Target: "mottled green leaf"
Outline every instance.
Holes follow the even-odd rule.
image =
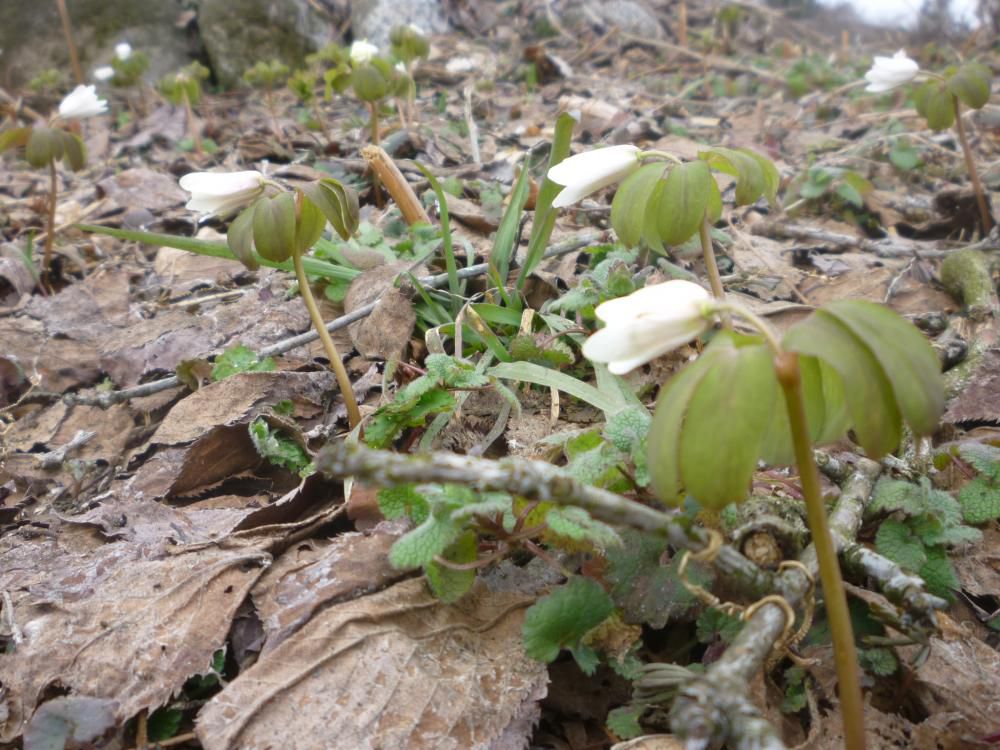
[[[431,589],[436,597],[446,603],[453,603],[470,590],[476,578],[476,569],[458,570],[433,561],[425,566],[425,573]],[[478,550],[478,542],[475,532],[466,531],[442,553],[441,557],[455,563],[470,563],[476,561]]]
[[[906,524],[896,520],[888,519],[881,524],[876,535],[875,543],[877,552],[911,572],[916,572],[920,570],[927,560],[924,543],[910,529]]]
[[[438,514],[431,513],[422,524],[406,534],[394,543],[389,554],[390,565],[398,569],[411,569],[425,566],[432,562],[434,557],[441,554],[457,539],[461,532],[460,527],[452,521],[447,512]]]
[[[605,620],[613,612],[613,605],[609,596],[594,579],[577,576],[539,600],[527,610],[523,627],[523,636],[525,651],[531,658],[548,663],[554,661],[563,648],[577,646],[584,635]]]

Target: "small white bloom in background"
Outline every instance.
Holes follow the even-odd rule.
[[[263,192],[265,185],[264,176],[256,170],[235,172],[200,172],[185,174],[178,183],[182,189],[191,193],[191,198],[186,205],[187,210],[197,211],[205,215],[227,215],[246,205]]]
[[[709,315],[711,294],[698,284],[682,280],[672,280],[663,283],[645,287],[627,296],[603,303],[596,308],[595,313],[606,325],[586,340],[583,347],[583,355],[592,361],[607,363],[609,371],[614,374],[623,374],[690,341],[712,326]]]
[[[395,64],[395,70],[401,74],[405,75],[407,74],[406,65],[401,61]]]
[[[370,43],[366,40],[359,40],[352,43],[350,50],[350,57],[353,63],[360,65],[367,63],[378,54],[378,47]]]
[[[94,85],[79,85],[61,101],[58,110],[60,116],[64,118],[86,118],[107,112],[107,101],[98,97]]]
[[[548,176],[554,183],[565,186],[551,204],[555,207],[565,207],[602,188],[622,180],[641,166],[639,159],[640,149],[632,145],[616,145],[590,151],[567,158],[549,170]]]
[[[92,75],[94,79],[100,82],[105,82],[114,77],[114,69],[110,66],[102,66],[94,70]]]
[[[869,83],[865,91],[876,93],[888,91],[907,83],[913,79],[919,71],[919,64],[907,56],[905,51],[901,49],[892,57],[875,56],[872,68],[865,74],[865,78]]]
[[[114,49],[116,57],[120,60],[125,61],[132,55],[132,48],[130,44],[126,42],[121,42],[116,45]]]
[[[413,23],[409,23],[408,28],[414,33],[421,36],[425,36],[425,33],[421,27]]]

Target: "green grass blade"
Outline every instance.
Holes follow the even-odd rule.
[[[603,411],[607,417],[621,410],[626,404],[564,373],[527,362],[501,363],[490,369],[487,374],[500,378],[555,388],[571,395]]]
[[[530,185],[529,181],[530,165],[526,162],[512,191],[509,205],[503,216],[495,236],[494,245],[490,255],[489,264],[495,271],[498,278],[498,286],[503,289],[509,272],[511,260],[516,250],[516,242],[521,216],[528,198]]]
[[[457,315],[461,304],[461,291],[450,228],[450,218],[448,213],[446,196],[438,180],[429,170],[418,162],[414,162],[427,179],[436,196],[439,209],[439,217],[443,243],[442,247],[448,279],[449,289],[452,295],[451,311],[453,318]]]

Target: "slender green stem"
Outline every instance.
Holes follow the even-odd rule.
[[[713,296],[721,302],[725,302],[725,293],[715,257],[710,233],[711,227],[707,214],[703,219],[699,229],[700,239],[705,263]],[[732,327],[730,316],[725,311],[722,315],[722,323],[724,328],[728,329]]]
[[[786,352],[775,358],[775,370],[784,394],[807,514],[807,519],[816,553],[826,610],[832,638],[846,750],[862,750],[866,747],[860,677],[856,649],[847,601],[833,539],[828,525],[820,487],[819,473],[815,461],[808,425],[797,354]]]
[[[956,128],[966,164],[976,198],[981,219],[981,228],[984,237],[991,231],[993,224],[990,212],[983,189],[967,138],[963,122],[959,99],[953,95]]]
[[[55,231],[55,221],[57,205],[57,173],[55,160],[50,160],[49,164],[50,174],[50,181],[49,202],[47,220],[47,229],[44,248],[43,263],[43,272],[47,278],[50,276],[51,264],[51,258],[53,251]]]
[[[768,346],[776,358],[782,356],[783,351],[773,328],[762,318],[743,306],[732,302],[727,302],[724,306],[725,309],[744,319],[763,336]]]
[[[344,399],[347,412],[349,425],[352,430],[357,426],[361,418],[359,410],[353,391],[352,385],[342,361],[328,332],[312,293],[303,265],[301,252],[293,251],[292,256],[300,293],[309,313],[314,328],[319,336],[328,357]]]

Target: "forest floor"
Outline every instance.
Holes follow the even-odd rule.
[[[694,344],[617,379],[601,381],[579,351],[598,302],[668,278],[705,279],[700,247],[691,243],[649,255],[615,244],[608,189],[559,212],[544,260],[509,299],[480,271],[454,296],[414,279],[445,271],[439,202],[418,162],[442,183],[459,268],[496,260],[497,237],[514,237],[509,286],[522,266],[559,112],[576,112],[573,153],[602,144],[637,144],[691,160],[710,145],[751,148],[775,161],[782,180],[779,205],[733,206],[733,178],[718,176],[725,209],[712,234],[726,292],[783,331],[829,301],[858,298],[888,305],[927,333],[945,369],[949,401],[934,439],[873,464],[848,438],[826,448],[828,499],[862,495],[852,539],[923,578],[926,591],[947,603],[927,632],[865,567],[845,567],[863,671],[869,748],[982,748],[1000,741],[1000,528],[1000,352],[997,348],[996,230],[984,236],[962,151],[953,130],[929,131],[904,90],[867,95],[862,80],[873,56],[904,47],[929,70],[972,58],[998,69],[1000,56],[983,36],[948,44],[913,45],[901,34],[853,29],[845,44],[827,20],[797,19],[747,2],[728,20],[692,2],[686,43],[678,41],[676,15],[662,15],[670,37],[648,38],[585,18],[566,19],[528,3],[504,3],[496,19],[460,18],[471,31],[433,38],[431,57],[416,69],[418,119],[402,129],[393,103],[384,106],[381,140],[436,222],[410,229],[391,200],[377,192],[360,149],[368,143],[367,110],[347,93],[306,108],[282,86],[270,112],[260,91],[206,92],[192,122],[150,90],[108,90],[112,113],[80,122],[89,162],[78,173],[59,167],[53,269],[40,274],[50,176],[10,151],[0,163],[0,734],[0,746],[79,747],[597,748],[611,747],[640,727],[650,738],[619,747],[671,748],[668,702],[634,703],[643,664],[674,663],[700,674],[721,658],[741,623],[693,595],[678,575],[679,550],[658,538],[623,530],[624,548],[604,543],[593,529],[575,544],[543,527],[514,540],[491,505],[496,530],[473,538],[473,558],[494,556],[471,591],[448,605],[432,594],[421,571],[392,566],[389,550],[409,527],[375,486],[316,473],[312,458],[349,433],[344,401],[316,338],[294,345],[311,327],[292,273],[271,267],[250,271],[226,253],[225,220],[199,222],[177,180],[188,172],[256,169],[285,184],[334,177],[360,193],[360,228],[351,240],[323,239],[313,251],[322,264],[310,278],[326,321],[356,316],[333,331],[368,425],[396,418],[386,444],[401,453],[430,449],[493,459],[507,456],[548,461],[589,483],[656,507],[642,477],[641,438],[615,449],[604,424],[613,404],[649,413],[661,383],[695,353]],[[785,654],[742,687],[788,747],[842,747],[829,632],[820,608],[793,664]],[[547,665],[526,656],[521,633],[528,607],[569,571],[599,582],[616,605],[595,666],[564,651]],[[704,520],[747,557],[763,536],[780,552],[768,567],[805,549],[798,477],[785,469],[758,471],[750,503]],[[964,113],[968,138],[989,196],[1000,193],[1000,106]],[[428,356],[457,353],[486,385],[428,380]],[[199,239],[187,249],[89,230],[79,225]],[[397,397],[415,381],[448,399],[421,410]],[[507,211],[519,173],[529,167],[527,211]],[[717,573],[714,591],[722,598],[753,601]],[[46,113],[60,100],[35,96],[27,104]],[[209,144],[196,152],[189,125]]]

